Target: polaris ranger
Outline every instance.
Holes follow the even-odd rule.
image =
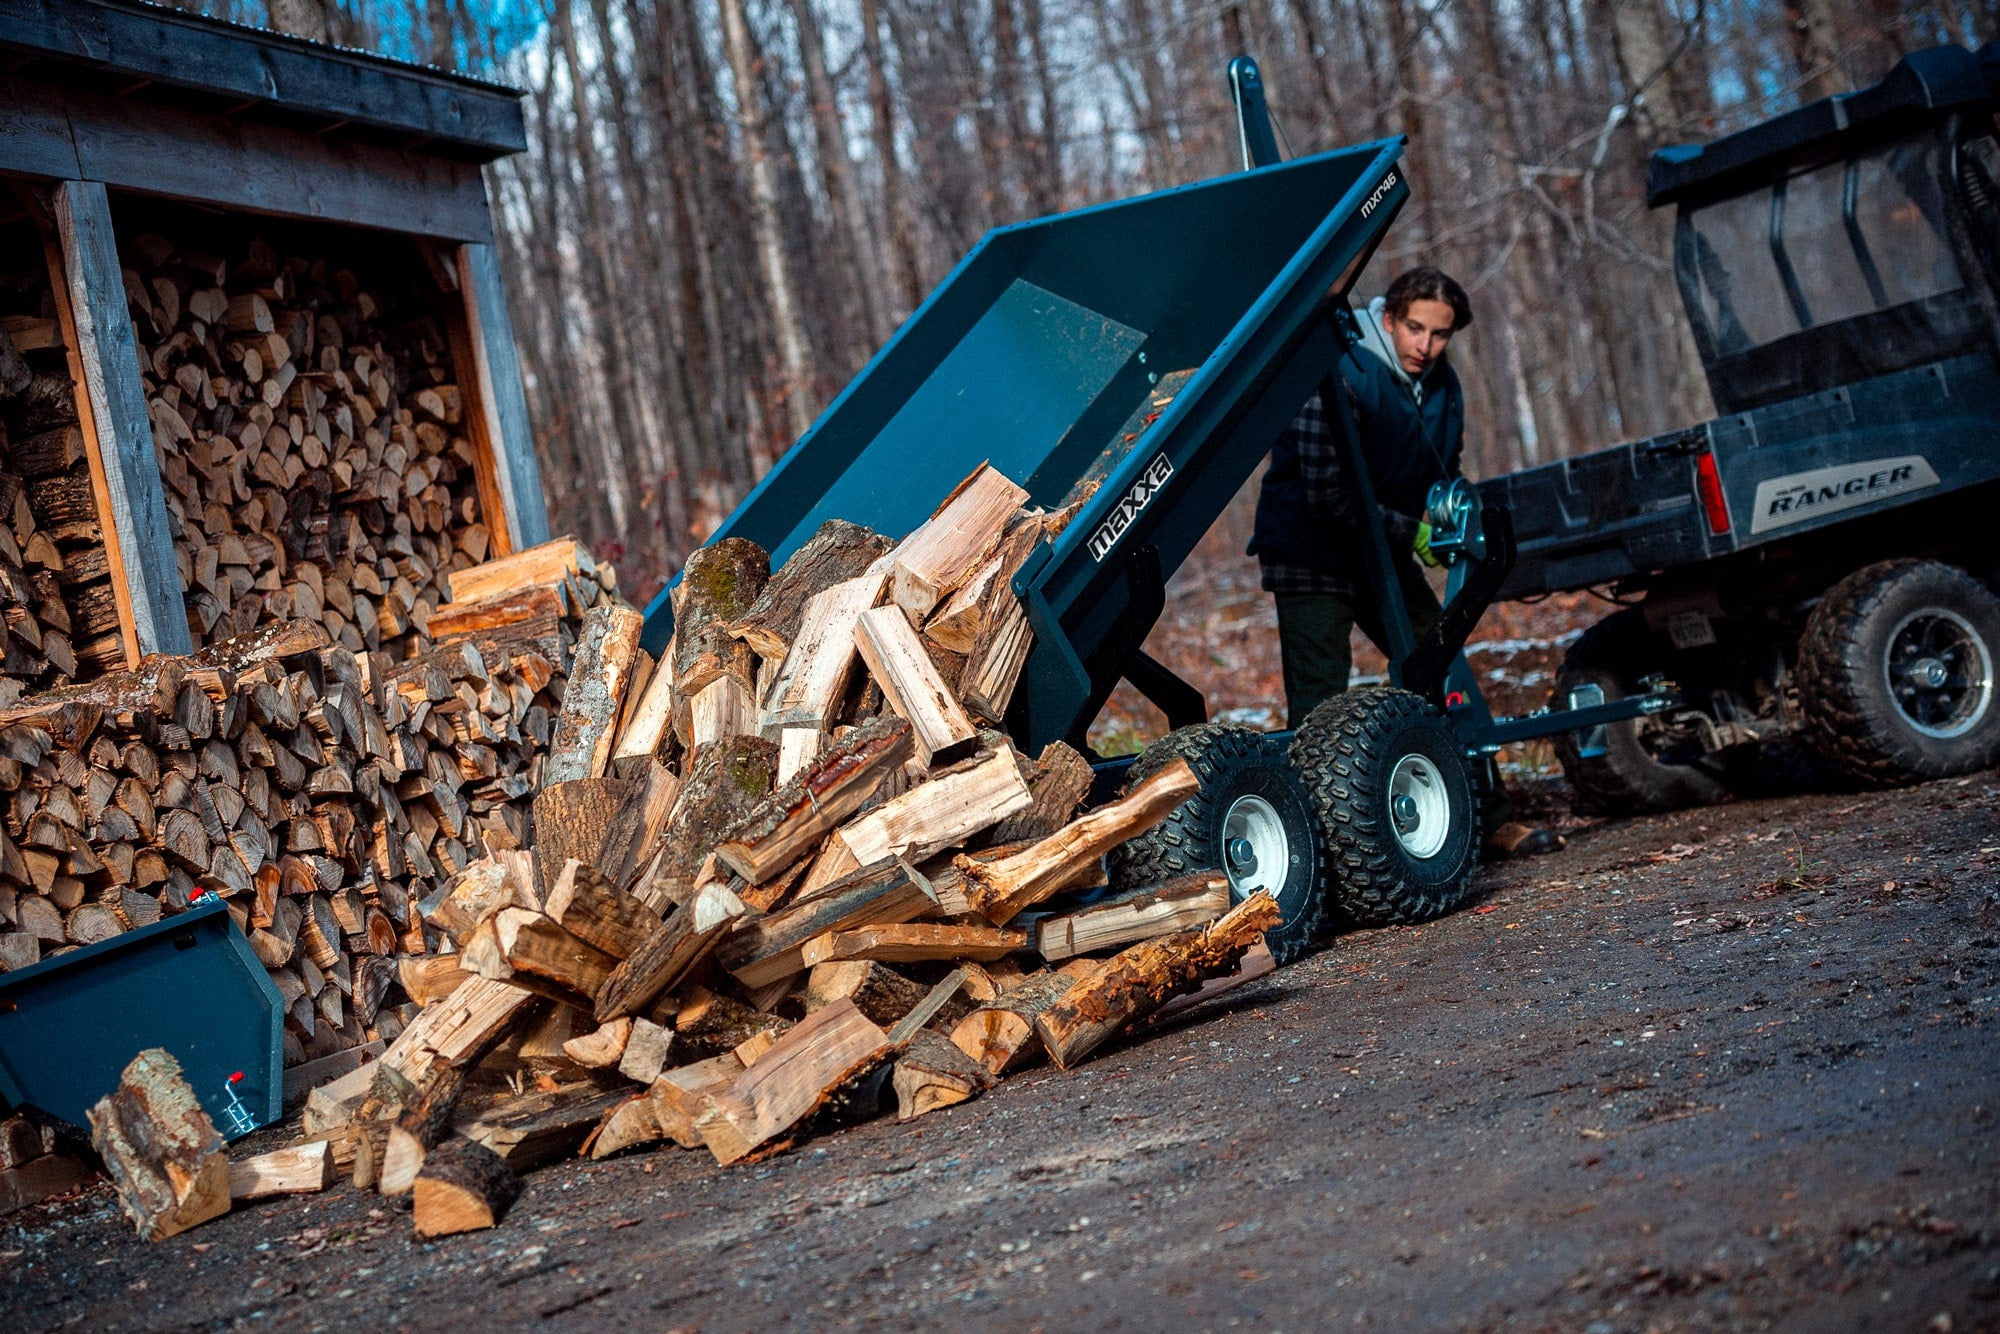
[[[1579,707],[1632,695],[1659,677],[1673,681],[1682,705],[1555,741],[1580,803],[1605,812],[1656,810],[1714,801],[1756,766],[1737,763],[1759,743],[1792,733],[1845,779],[1880,785],[1980,770],[2000,761],[2000,709],[1993,698],[2000,647],[2000,548],[1990,527],[2000,492],[2000,160],[1994,120],[2000,45],[1975,53],[1947,46],[1910,54],[1877,86],[1809,105],[1704,146],[1663,149],[1651,161],[1649,204],[1677,209],[1674,271],[1719,417],[1700,425],[1488,481],[1485,502],[1511,511],[1519,555],[1499,594],[1509,599],[1606,585],[1627,607],[1598,622],[1567,653],[1555,702]]]

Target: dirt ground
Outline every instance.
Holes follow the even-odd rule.
[[[625,1327],[727,1331],[780,1327],[1209,1328],[1970,1330],[2000,1328],[2000,1180],[1991,1139],[2000,1091],[2000,780],[1984,775],[1901,792],[1752,802],[1640,821],[1575,824],[1567,852],[1489,872],[1477,907],[1428,927],[1353,934],[1205,1012],[1123,1041],[1074,1074],[1025,1073],[981,1100],[904,1126],[887,1119],[821,1138],[765,1163],[722,1171],[704,1154],[673,1150],[536,1173],[501,1228],[424,1246],[412,1243],[406,1210],[342,1186],[320,1198],[253,1207],[160,1245],[136,1242],[104,1187],[0,1222],[6,1329],[326,1328]]]

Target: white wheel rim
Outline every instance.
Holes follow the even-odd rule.
[[[1391,774],[1388,797],[1390,826],[1398,842],[1410,856],[1421,861],[1435,856],[1444,846],[1450,831],[1450,805],[1443,776],[1437,765],[1422,754],[1407,754],[1398,761]]]
[[[1270,801],[1260,796],[1249,794],[1238,797],[1227,810],[1223,826],[1223,868],[1230,881],[1232,900],[1241,901],[1259,890],[1267,890],[1276,898],[1286,881],[1290,860],[1289,841],[1281,817]]]
[[[1965,618],[1947,608],[1931,607],[1903,617],[1889,637],[1882,666],[1890,695],[1904,722],[1918,733],[1938,740],[1962,736],[1978,725],[1990,710],[1993,692],[1993,666],[1984,640]]]

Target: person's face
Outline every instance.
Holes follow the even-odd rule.
[[[1413,379],[1422,378],[1444,353],[1454,331],[1454,313],[1449,303],[1435,300],[1416,300],[1401,314],[1387,314],[1386,324],[1402,369]]]

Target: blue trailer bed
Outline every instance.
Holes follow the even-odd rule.
[[[1025,747],[1080,735],[1137,653],[1162,606],[1163,584],[1264,457],[1273,439],[1336,364],[1345,346],[1330,317],[1344,310],[1348,290],[1409,191],[1396,166],[1401,140],[1384,140],[996,230],[985,236],[712,536],[750,538],[781,564],[828,518],[840,517],[899,539],[921,523],[958,480],[985,460],[1027,489],[1034,504],[1057,507],[1087,480],[1103,479],[1062,535],[1039,548],[1016,578],[1036,639],[1008,723]],[[657,654],[671,636],[672,614],[666,591],[648,609],[644,645]],[[1151,425],[1140,425],[1163,379],[1182,381]]]

